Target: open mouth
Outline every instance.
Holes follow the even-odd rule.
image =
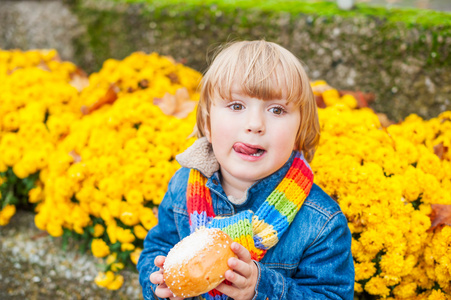
[[[241,143],[235,143],[233,147],[234,151],[238,153],[255,157],[258,157],[262,155],[266,152],[264,149],[259,146],[257,146]]]

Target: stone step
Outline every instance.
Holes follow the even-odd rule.
[[[18,211],[9,224],[0,228],[0,299],[4,300],[11,299],[66,299],[73,300],[86,299],[90,300],[111,299],[142,299],[141,290],[136,272],[128,271],[120,272],[124,277],[124,284],[118,291],[112,291],[99,287],[94,283],[94,279],[101,268],[102,260],[96,258],[89,253],[81,253],[76,243],[71,241],[65,252],[62,248],[62,239],[49,236],[46,232],[39,230],[34,224],[34,216],[33,212]]]

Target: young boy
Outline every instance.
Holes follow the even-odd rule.
[[[148,232],[138,264],[144,299],[165,298],[176,299],[164,283],[162,272],[165,256],[175,244],[201,226],[221,228],[235,240],[231,248],[239,257],[228,259],[230,270],[224,274],[229,283],[223,283],[200,299],[288,299],[353,299],[354,269],[351,251],[351,236],[346,219],[338,205],[313,182],[313,174],[308,164],[312,159],[319,140],[319,125],[314,97],[305,71],[294,55],[279,45],[264,41],[244,41],[228,45],[218,54],[203,79],[197,114],[197,130],[199,139],[176,159],[183,166],[172,178],[165,196],[159,208],[159,224]]]

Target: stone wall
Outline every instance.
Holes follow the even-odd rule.
[[[257,39],[261,38],[281,44],[297,55],[305,64],[310,77],[314,79],[323,79],[333,86],[345,90],[356,90],[376,94],[376,101],[371,105],[376,111],[386,113],[392,120],[399,120],[414,112],[425,118],[435,117],[442,111],[451,110],[451,26],[449,21],[443,25],[427,26],[388,21],[382,17],[360,14],[353,16],[333,15],[329,16],[307,13],[298,13],[253,9],[226,9],[213,5],[171,8],[137,4],[119,4],[109,1],[68,0],[64,1],[0,1],[0,46],[5,49],[56,48],[64,59],[75,62],[89,73],[98,70],[105,59],[112,58],[122,59],[134,51],[155,52],[171,56],[202,72],[207,65],[206,56],[223,42],[238,39]]]

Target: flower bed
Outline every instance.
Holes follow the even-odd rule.
[[[100,71],[87,77],[72,63],[59,61],[56,51],[0,51],[0,209],[0,225],[6,225],[18,206],[32,207],[36,213],[35,222],[37,227],[56,237],[75,238],[91,250],[93,255],[102,259],[104,267],[96,278],[97,285],[116,290],[124,284],[120,271],[125,268],[134,268],[140,253],[145,235],[157,222],[156,213],[170,178],[179,166],[173,158],[194,141],[190,136],[196,117],[192,111],[198,98],[196,90],[201,74],[158,54],[134,53],[122,61],[107,60]],[[445,299],[451,295],[451,228],[433,216],[444,214],[439,209],[451,204],[451,154],[448,150],[451,142],[451,112],[444,112],[436,118],[426,121],[412,114],[401,123],[383,126],[377,114],[348,93],[344,95],[319,81],[311,83],[316,93],[326,107],[318,109],[322,131],[321,144],[312,163],[316,183],[337,200],[348,220],[353,237],[352,249],[356,268],[356,294],[392,299]]]

